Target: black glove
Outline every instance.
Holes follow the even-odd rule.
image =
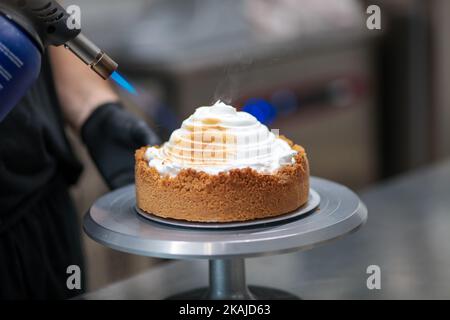
[[[134,151],[142,146],[159,144],[160,141],[157,135],[149,128],[145,122],[132,114],[122,109],[120,104],[110,103],[101,106],[94,111],[83,125],[81,129],[81,136],[83,141],[86,145],[92,158],[105,181],[112,190],[134,182]]]

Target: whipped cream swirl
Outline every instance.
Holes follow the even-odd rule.
[[[165,175],[174,176],[182,169],[190,168],[211,174],[215,174],[238,168],[251,168],[264,173],[272,173],[284,165],[294,163],[296,151],[291,148],[287,142],[279,138],[276,131],[272,132],[249,113],[236,111],[236,109],[220,101],[209,107],[205,106],[197,108],[194,114],[183,122],[181,128],[174,131],[169,140],[161,148],[149,147],[146,152],[145,156],[150,166],[156,168],[158,172]]]

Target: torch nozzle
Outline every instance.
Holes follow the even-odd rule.
[[[83,61],[86,64],[101,77],[105,80],[109,79],[113,73],[118,69],[118,65],[115,61],[99,48],[95,44],[82,34],[79,34],[78,36],[71,40],[66,43],[65,46],[67,48]]]

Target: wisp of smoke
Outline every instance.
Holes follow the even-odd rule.
[[[217,85],[214,96],[214,101],[220,100],[228,104],[232,104],[232,103],[239,95],[240,85],[246,72],[253,63],[253,59],[250,57],[245,57],[241,54],[236,56],[236,60],[225,68],[225,78]]]

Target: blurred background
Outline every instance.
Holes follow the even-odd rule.
[[[305,147],[310,158],[312,174],[334,180],[360,191],[383,180],[443,159],[450,155],[450,40],[450,2],[446,0],[398,0],[372,1],[350,0],[112,0],[67,0],[66,4],[79,4],[82,9],[82,27],[87,35],[119,62],[121,71],[138,87],[139,96],[123,96],[129,108],[146,119],[165,140],[197,106],[213,104],[219,98],[257,116],[261,121]],[[164,261],[137,257],[112,251],[84,238],[89,270],[89,285],[92,290],[139,272]],[[79,184],[73,191],[81,217],[96,198],[107,191],[81,145],[73,138],[86,169]],[[381,30],[368,30],[366,7],[376,3],[381,9]]]

